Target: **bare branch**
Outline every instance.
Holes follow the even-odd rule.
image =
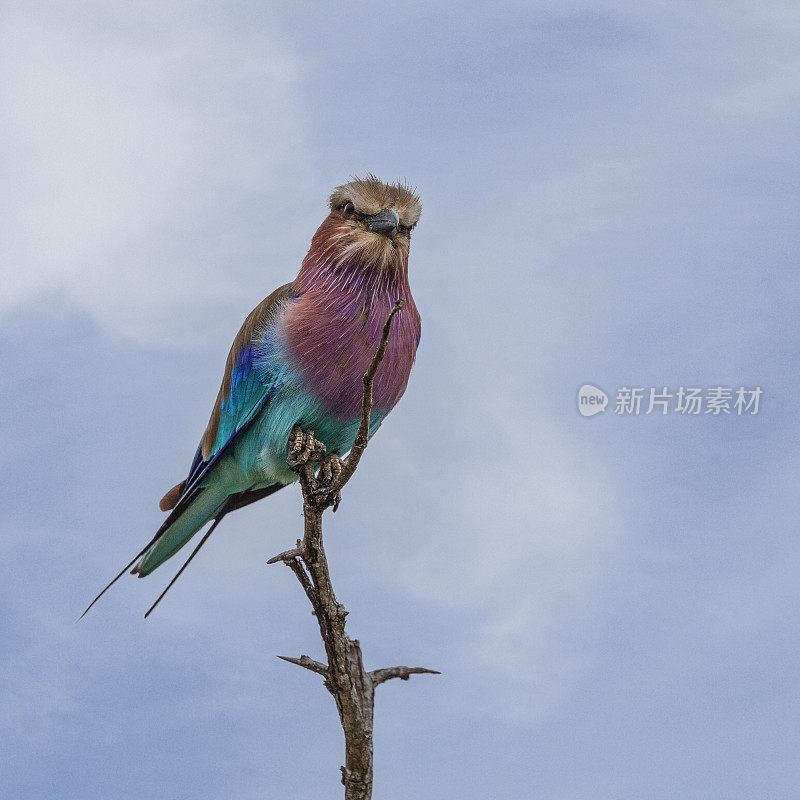
[[[442,674],[438,671],[420,667],[414,667],[398,666],[373,670],[368,673],[375,687],[391,679],[396,678],[407,681],[411,674]]]
[[[278,656],[278,658],[285,661],[302,667],[318,674],[328,679],[329,673],[325,665],[313,659],[306,655],[302,655],[298,658],[283,656]]]
[[[303,556],[303,552],[298,542],[298,547],[283,552],[271,558],[266,563],[270,565],[280,562],[287,563],[292,560]]]
[[[313,606],[315,613],[319,610],[319,596],[303,563],[296,558],[289,561],[285,562],[292,570],[297,578]]]
[[[282,562],[292,569],[312,605],[327,656],[327,666],[304,655],[299,658],[279,657],[325,677],[325,686],[335,700],[345,738],[345,765],[341,768],[346,800],[370,800],[372,794],[374,690],[378,685],[393,678],[405,680],[412,674],[440,674],[428,668],[399,666],[366,672],[359,642],[349,637],[345,629],[347,611],[334,594],[323,543],[322,520],[325,509],[332,506],[334,511],[338,505],[341,489],[352,476],[367,445],[372,404],[372,385],[379,366],[384,356],[394,315],[404,308],[404,300],[398,300],[387,318],[378,347],[363,379],[362,418],[352,449],[344,462],[335,454],[327,455],[325,445],[316,439],[313,431],[296,428],[291,433],[288,444],[290,468],[298,475],[303,495],[304,535],[295,547],[270,559],[268,564]]]

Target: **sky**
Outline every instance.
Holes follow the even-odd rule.
[[[314,621],[290,571],[265,561],[294,544],[303,524],[297,486],[228,517],[150,619],[141,616],[174,573],[173,562],[144,581],[123,580],[77,625],[74,621],[99,588],[148,541],[161,520],[157,499],[185,474],[215,398],[229,344],[251,307],[295,275],[333,187],[367,171],[417,185],[425,210],[412,242],[410,282],[423,319],[423,336],[407,394],[373,440],[325,535],[334,584],[369,668],[408,663],[443,672],[379,687],[375,714],[375,798],[741,800],[794,798],[800,781],[800,544],[798,540],[798,346],[800,11],[791,3],[650,2],[375,3],[6,2],[0,34],[0,388],[6,409],[0,429],[0,545],[3,563],[0,667],[1,797],[18,798],[239,800],[338,797],[343,748],[335,707],[317,677],[275,656],[323,653]],[[758,414],[616,414],[616,393],[622,387],[763,387]],[[584,383],[606,390],[605,412],[583,418],[575,397]]]

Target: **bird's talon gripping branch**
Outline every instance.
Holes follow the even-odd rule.
[[[335,513],[341,501],[341,493],[339,488],[335,488],[344,468],[344,462],[339,455],[332,453],[323,459],[314,483],[313,493],[316,498],[327,505],[332,505]]]
[[[326,485],[331,486],[339,477],[344,467],[344,463],[341,457],[335,453],[331,453],[322,461],[318,477],[318,481],[320,481],[323,487]]]
[[[299,468],[309,463],[313,463],[323,458],[326,451],[325,445],[316,439],[313,430],[305,430],[297,426],[290,433],[288,463],[291,469]]]
[[[326,445],[315,438],[314,430],[305,430],[297,426],[291,432],[288,442],[288,457],[287,462],[290,468],[300,476],[306,498],[315,505],[323,509],[332,506],[334,511],[338,508],[341,498],[339,478],[343,474],[345,462],[336,454],[326,455]],[[320,462],[319,470],[314,474],[314,466]]]

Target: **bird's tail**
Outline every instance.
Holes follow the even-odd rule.
[[[217,516],[223,509],[229,496],[225,489],[213,486],[199,489],[196,495],[177,515],[173,512],[158,532],[157,537],[145,551],[131,572],[141,578],[149,574],[180,550],[207,522]]]

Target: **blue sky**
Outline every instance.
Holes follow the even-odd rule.
[[[315,677],[276,660],[276,654],[321,653],[312,617],[289,571],[264,562],[293,543],[301,526],[298,492],[290,489],[227,519],[151,619],[141,616],[173,572],[122,582],[77,626],[72,622],[98,588],[148,540],[159,523],[158,497],[184,474],[215,397],[227,349],[245,314],[271,290],[294,276],[332,188],[357,172],[409,178],[421,191],[425,211],[412,243],[411,283],[423,317],[423,339],[407,394],[372,444],[326,535],[335,583],[370,667],[407,662],[441,669],[444,675],[381,686],[376,707],[376,797],[741,800],[796,797],[800,674],[797,410],[798,233],[799,13],[793,4],[603,2],[311,4],[8,3],[2,38],[0,378],[7,413],[0,429],[4,630],[1,640],[4,798],[312,798],[336,796],[342,749],[334,705]],[[603,386],[763,386],[762,408],[756,417],[578,415],[574,396],[583,382]]]

